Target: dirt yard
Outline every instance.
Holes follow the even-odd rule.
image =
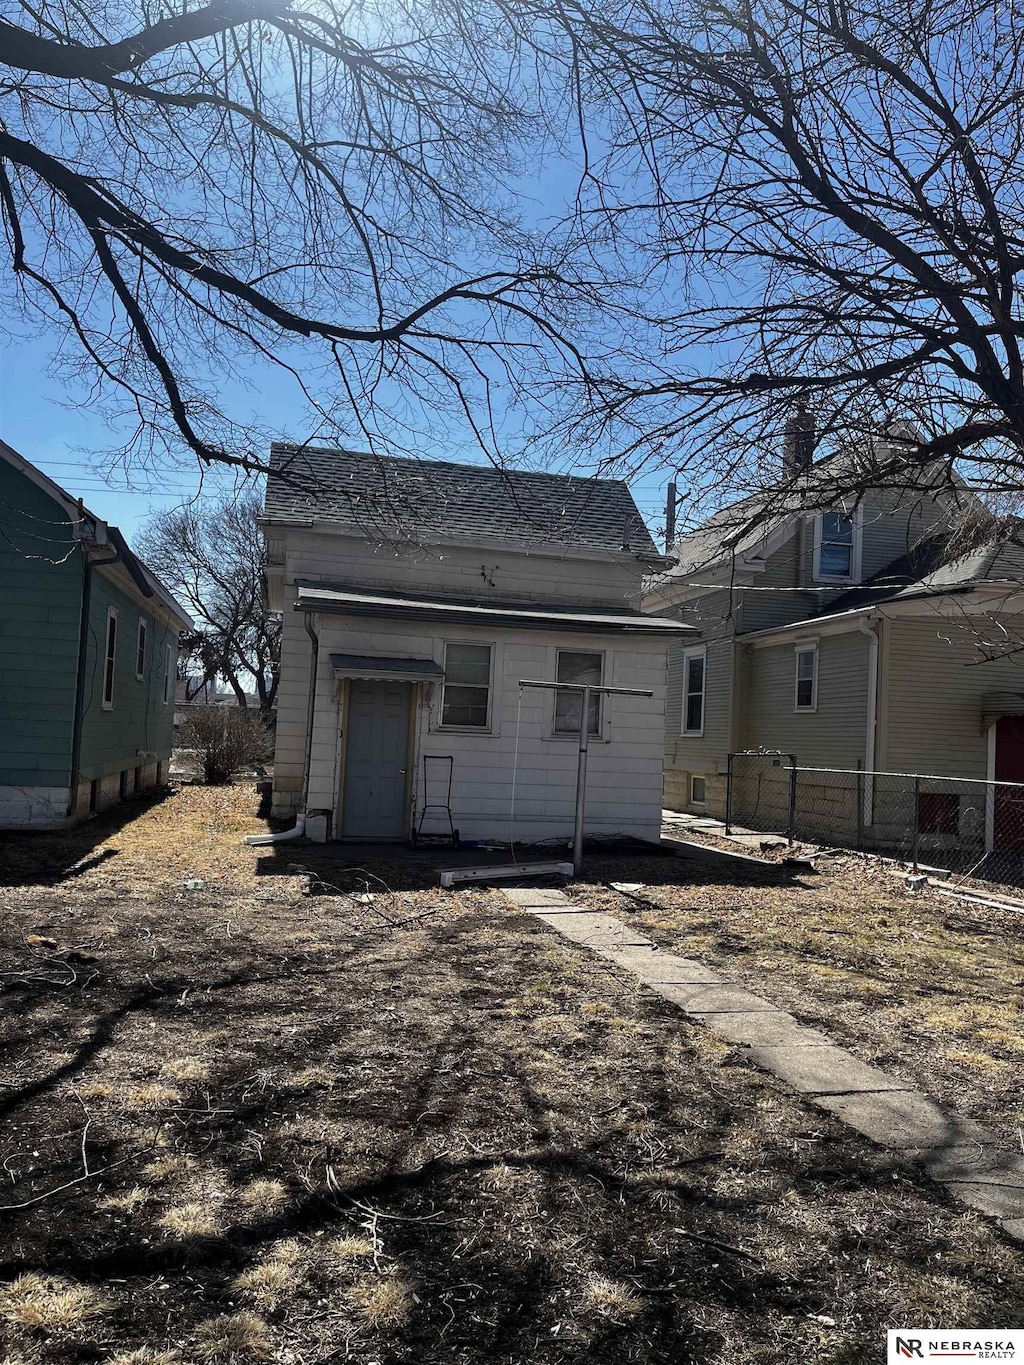
[[[683,885],[676,859],[639,859],[599,882],[589,873],[568,891],[573,898],[631,919],[661,945],[703,960],[823,1030],[863,1059],[913,1082],[956,1111],[993,1125],[1011,1146],[1024,1145],[1024,916],[956,902],[931,890],[912,896],[884,865],[851,857],[823,860],[821,872],[787,876],[779,865],[747,876],[689,862]],[[627,895],[611,890],[609,880],[642,884]]]
[[[240,836],[259,827],[252,787],[186,788],[157,804],[103,817],[69,835],[0,838],[2,1065],[0,1072],[0,1359],[7,1365],[210,1365],[259,1362],[449,1365],[601,1362],[685,1365],[878,1362],[887,1325],[1014,1326],[1024,1325],[1024,1253],[925,1179],[807,1105],[670,1007],[520,913],[496,890],[440,891],[422,860],[351,868],[340,849],[244,849]],[[730,885],[676,859],[595,859],[583,896],[612,898],[607,881],[643,881],[658,908],[632,906],[650,929],[793,1000],[803,953],[807,989],[843,1000],[852,980],[879,978],[878,1013],[904,988],[913,942],[905,914],[930,919],[926,901],[898,912],[880,885],[866,909],[841,886],[791,889]],[[1010,949],[961,927],[945,929],[948,970],[964,937],[991,962]],[[957,999],[951,982],[933,998],[935,1038]],[[965,1050],[1001,1058],[995,1041],[957,1035]]]

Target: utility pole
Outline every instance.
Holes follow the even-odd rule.
[[[621,695],[653,698],[653,692],[649,690],[608,687],[585,684],[551,682],[536,680],[519,680],[520,688],[526,687],[579,692],[581,696],[581,712],[578,745],[578,757],[573,844],[573,858],[574,876],[578,878],[582,869],[583,842],[586,794],[587,767],[589,746],[589,722],[591,698],[595,695]]]
[[[666,495],[665,532],[665,550],[666,554],[670,553],[676,536],[678,507],[682,499],[678,492],[677,476],[681,471],[676,470],[676,475],[667,485]]]

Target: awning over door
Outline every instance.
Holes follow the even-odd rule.
[[[1024,716],[1024,692],[1010,692],[987,692],[982,695],[982,729],[986,730],[1003,716]]]
[[[371,680],[436,682],[443,679],[443,668],[432,659],[423,658],[331,653],[330,660],[334,675],[339,678],[354,678]]]

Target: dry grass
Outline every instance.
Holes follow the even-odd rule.
[[[594,1273],[581,1288],[580,1303],[584,1312],[596,1313],[618,1319],[628,1318],[642,1311],[644,1304],[642,1298],[626,1285]]]
[[[205,1320],[199,1324],[194,1335],[195,1358],[210,1365],[233,1365],[254,1360],[267,1360],[273,1357],[273,1343],[269,1327],[262,1318],[250,1312],[241,1312],[219,1315]]]
[[[328,1243],[327,1250],[331,1256],[344,1263],[373,1256],[375,1244],[370,1238],[354,1236],[347,1236],[334,1239]]]
[[[163,1350],[144,1346],[127,1352],[123,1352],[109,1358],[103,1365],[182,1365],[182,1357],[176,1350]]]
[[[407,1282],[396,1274],[379,1280],[367,1281],[356,1285],[351,1292],[351,1301],[364,1325],[373,1330],[393,1329],[405,1323],[411,1315],[415,1304],[413,1292]]]
[[[908,897],[899,880],[880,864],[844,856],[823,865],[821,872],[776,882],[691,861],[650,858],[628,864],[641,888],[630,896],[611,890],[607,881],[628,879],[595,860],[588,865],[588,880],[568,889],[574,900],[612,911],[669,949],[705,962],[822,1029],[863,1058],[914,1082],[953,1108],[1011,1131],[1024,1124],[1024,1069],[1020,1065],[1024,1032],[1024,920],[1020,917],[961,906],[930,891]]]
[[[0,1316],[18,1327],[37,1328],[52,1332],[76,1326],[103,1313],[109,1307],[104,1297],[94,1288],[59,1277],[30,1273],[18,1277],[11,1285],[0,1289]]]
[[[209,1080],[211,1072],[209,1063],[198,1057],[169,1058],[160,1069],[163,1074],[181,1082],[197,1082]]]
[[[301,1283],[303,1278],[293,1262],[272,1259],[245,1270],[234,1279],[234,1286],[258,1309],[268,1312],[274,1312],[292,1297]]]
[[[287,1204],[289,1196],[287,1188],[280,1180],[266,1179],[257,1179],[242,1189],[239,1196],[241,1203],[250,1211],[266,1215],[280,1210]]]
[[[138,1211],[146,1202],[149,1197],[149,1191],[137,1185],[125,1191],[104,1197],[99,1203],[100,1208],[108,1211],[132,1214]]]
[[[125,1165],[5,1218],[4,1262],[66,1288],[87,1286],[111,1307],[52,1331],[0,1318],[0,1336],[34,1365],[167,1365],[256,1364],[444,1365],[587,1364],[846,1365],[873,1359],[887,1321],[968,1327],[1024,1319],[1024,1257],[985,1220],[960,1210],[914,1170],[857,1138],[670,1007],[484,887],[440,893],[433,868],[411,861],[375,862],[369,870],[396,888],[397,916],[423,915],[401,931],[382,930],[371,905],[342,896],[306,896],[291,860],[310,864],[332,883],[359,892],[364,884],[341,848],[245,849],[237,835],[258,827],[247,790],[185,791],[120,826],[107,815],[65,837],[0,838],[0,958],[31,966],[30,933],[90,945],[97,962],[72,986],[28,985],[1,1016],[8,1201],[29,1200],[81,1175],[82,1099],[89,1111],[89,1163]],[[909,995],[865,956],[871,943],[824,932],[850,919],[836,885],[831,910],[798,885],[785,916],[776,889],[709,883],[684,862],[655,858],[592,863],[597,897],[605,880],[644,881],[665,904],[652,917],[672,925],[673,945],[761,974],[760,991],[796,989],[797,963],[839,1017],[894,1029],[905,1006],[936,1017],[939,1063],[965,1087],[1007,1086],[1002,1071],[985,1072],[971,1056],[1020,1057],[997,972],[988,1000],[972,985],[969,1017],[939,971],[927,997]],[[171,1113],[125,1105],[127,1091],[154,1085],[182,1087]],[[853,962],[875,996],[844,993]],[[183,862],[208,884],[197,893],[183,890]],[[738,1258],[682,1233],[747,1250]]]
[[[164,1230],[185,1241],[201,1239],[217,1235],[219,1225],[209,1203],[196,1200],[181,1203],[170,1207],[157,1219],[158,1225]]]

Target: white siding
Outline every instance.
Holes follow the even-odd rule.
[[[605,650],[608,685],[652,689],[654,698],[606,697],[604,734],[590,742],[586,832],[590,834],[627,834],[657,840],[660,829],[665,678],[665,641],[539,631],[505,631],[456,625],[442,632],[417,634],[418,625],[385,620],[352,620],[324,615],[320,617],[320,668],[308,807],[337,811],[343,761],[342,687],[332,676],[328,655],[333,651],[433,658],[442,663],[444,639],[489,643],[496,649],[491,733],[449,731],[438,729],[438,688],[428,702],[421,687],[416,712],[412,809],[419,811],[423,754],[450,754],[454,757],[453,816],[463,838],[535,841],[572,837],[578,745],[573,738],[553,737],[553,693],[524,688],[520,709],[520,678],[554,678],[556,649]],[[514,828],[510,826],[513,770],[517,773]]]
[[[519,706],[519,678],[555,678],[557,648],[605,651],[607,684],[652,689],[654,698],[605,698],[606,733],[590,744],[586,832],[658,839],[661,827],[667,639],[461,625],[443,626],[323,613],[315,616],[320,646],[308,809],[327,809],[337,816],[344,758],[343,685],[333,678],[329,658],[331,651],[442,659],[445,639],[491,643],[496,650],[491,734],[438,730],[436,689],[428,704],[426,687],[418,687],[411,810],[419,810],[423,754],[454,755],[453,814],[463,837],[508,840],[513,767],[517,770],[514,838],[525,841],[570,838],[573,824],[577,747],[572,738],[552,737],[553,694],[526,689]],[[630,556],[585,559],[496,548],[389,546],[329,533],[275,528],[270,533],[270,555],[283,573],[284,622],[275,765],[274,814],[283,817],[296,811],[301,798],[311,646],[301,613],[294,610],[296,578],[503,602],[619,608],[638,607],[644,565]],[[517,716],[520,748],[515,765]]]
[[[644,565],[627,555],[580,559],[567,550],[563,555],[534,553],[505,547],[425,546],[374,542],[352,536],[310,530],[270,528],[270,561],[284,564],[285,610],[291,605],[290,587],[297,578],[319,579],[352,586],[386,588],[496,601],[522,600],[537,603],[638,608]]]

